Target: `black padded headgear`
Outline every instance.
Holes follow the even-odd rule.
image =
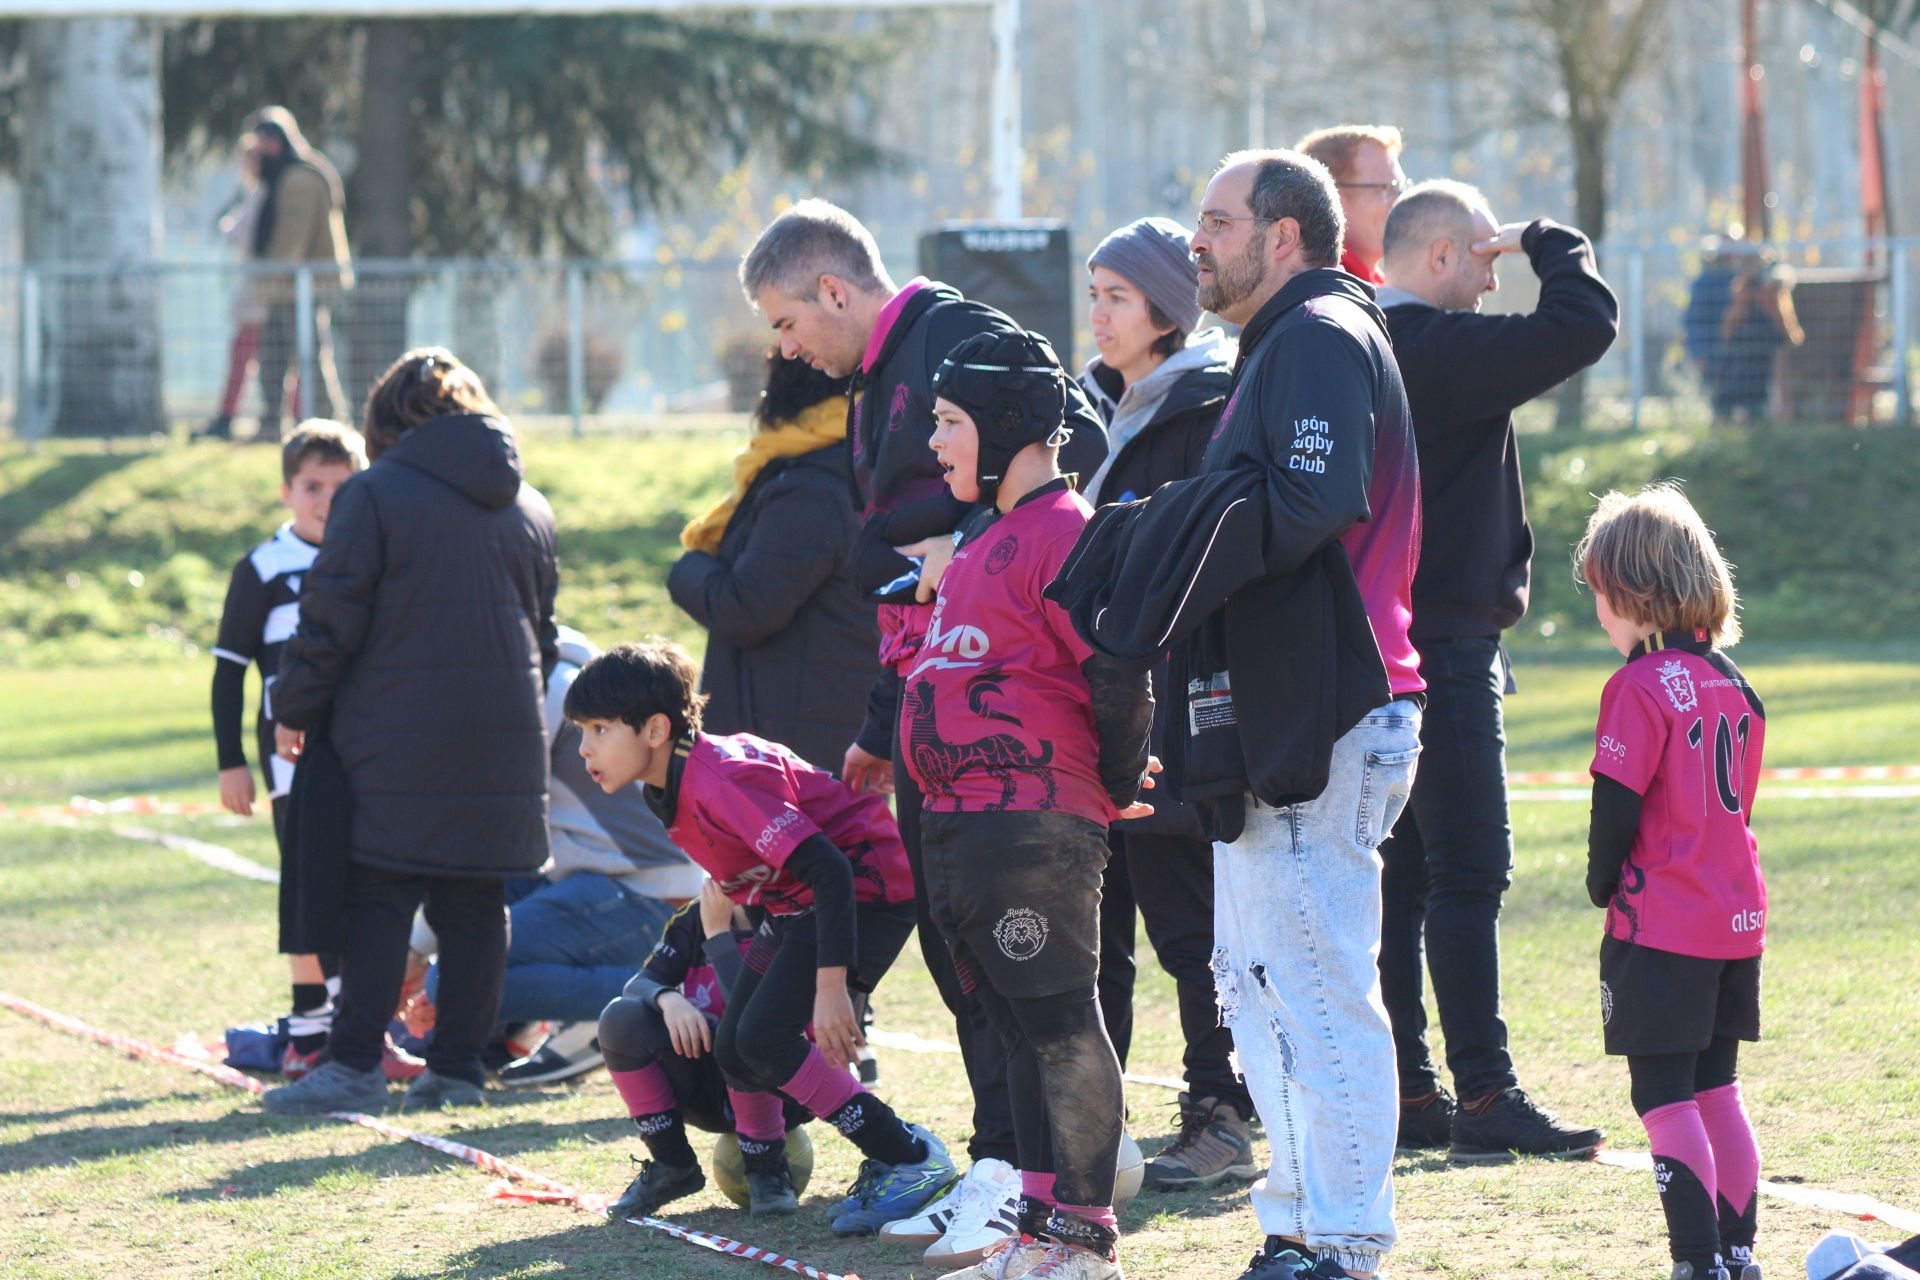
[[[992,501],[1014,455],[1029,444],[1044,443],[1057,448],[1072,436],[1066,421],[1066,375],[1048,340],[1040,334],[1021,332],[989,332],[970,337],[950,352],[933,375],[931,389],[934,398],[944,398],[964,409],[974,421],[979,437],[977,475],[982,501]]]

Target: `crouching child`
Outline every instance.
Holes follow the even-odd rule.
[[[747,734],[713,737],[701,733],[697,667],[685,650],[668,642],[618,645],[583,667],[566,698],[566,715],[582,729],[581,755],[594,782],[609,793],[637,780],[672,840],[711,876],[731,902],[767,909],[713,1036],[712,1053],[725,1079],[741,1091],[777,1091],[833,1125],[866,1156],[852,1191],[829,1211],[832,1228],[838,1235],[869,1235],[885,1222],[909,1215],[944,1190],[955,1174],[945,1146],[932,1132],[902,1120],[887,1103],[861,1088],[847,1068],[863,1041],[849,992],[872,992],[914,929],[913,888],[903,847],[883,796],[857,793],[780,745]],[[786,1165],[784,1145],[769,1129],[748,1170],[776,1178]],[[636,1091],[628,1105],[652,1106],[666,1099]],[[644,1194],[628,1212],[648,1211]]]

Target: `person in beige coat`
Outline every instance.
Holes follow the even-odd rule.
[[[293,116],[282,107],[267,107],[256,113],[251,130],[256,140],[264,195],[254,229],[252,256],[260,264],[313,264],[314,388],[310,398],[297,384],[298,316],[296,274],[291,270],[257,273],[252,279],[267,313],[257,362],[264,401],[260,431],[269,438],[278,437],[290,374],[296,380],[291,416],[334,417],[348,409],[335,363],[331,338],[331,312],[344,290],[352,288],[352,268],[343,214],[344,196],[340,176],[325,156],[307,142]]]

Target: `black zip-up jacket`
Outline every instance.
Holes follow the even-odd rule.
[[[1340,269],[1306,270],[1289,281],[1254,315],[1241,336],[1229,400],[1206,451],[1201,477],[1163,488],[1139,503],[1154,518],[1156,503],[1178,533],[1135,534],[1136,555],[1111,571],[1134,599],[1099,612],[1076,611],[1076,628],[1100,652],[1143,660],[1176,640],[1171,676],[1188,701],[1188,755],[1171,785],[1188,802],[1216,796],[1215,836],[1232,840],[1240,830],[1235,785],[1269,804],[1316,798],[1325,787],[1333,743],[1391,695],[1380,652],[1340,537],[1368,518],[1377,442],[1391,466],[1412,446],[1405,398],[1380,312],[1369,287]],[[1073,568],[1102,522],[1096,518],[1060,577]],[[1126,581],[1128,565],[1140,569],[1142,583]]]
[[[1170,680],[1159,704],[1168,726],[1163,748],[1162,794],[1199,807],[1207,834],[1231,842],[1241,829],[1245,793],[1277,806],[1312,799],[1325,789],[1334,743],[1362,717],[1390,699],[1385,670],[1344,547],[1330,539],[1299,564],[1270,572],[1263,551],[1266,493],[1260,472],[1238,467],[1168,484],[1148,499],[1100,508],[1046,594],[1067,609],[1081,637],[1109,662],[1155,664],[1171,645]]]
[[[856,577],[863,590],[873,592],[909,572],[911,565],[892,548],[958,529],[969,507],[951,496],[930,446],[933,423],[932,377],[943,359],[962,342],[979,334],[1021,332],[1019,325],[997,309],[965,298],[946,283],[927,282],[907,302],[890,329],[871,370],[853,375],[848,434],[855,508],[862,513],[863,525],[855,557]],[[1089,478],[1107,455],[1104,424],[1075,380],[1068,375],[1067,424],[1074,430],[1059,459],[1060,471]]]
[[[333,500],[324,542],[301,587],[301,626],[283,652],[273,698],[277,721],[296,729],[327,728],[351,791],[350,858],[355,862],[401,873],[504,878],[533,874],[548,858],[547,805],[548,751],[542,689],[559,656],[553,615],[558,573],[554,517],[544,497],[524,481],[511,430],[499,420],[464,414],[440,418],[411,428],[367,470],[348,479]]]
[[[1212,432],[1224,407],[1232,379],[1231,370],[1223,363],[1188,371],[1174,383],[1148,423],[1122,446],[1101,488],[1110,501],[1125,500],[1123,495],[1147,496],[1165,484],[1198,474]],[[1156,788],[1148,797],[1155,807],[1153,815],[1126,821],[1121,829],[1199,837],[1204,834],[1199,813],[1168,791]],[[1164,761],[1172,749],[1168,736],[1184,714],[1183,701],[1173,685],[1168,661],[1164,658],[1151,668],[1156,701],[1151,734],[1152,752]],[[1091,374],[1116,401],[1123,388],[1118,375],[1102,363]]]
[[[953,497],[929,445],[933,427],[931,379],[943,359],[960,343],[980,333],[1021,332],[1015,321],[988,305],[968,300],[948,284],[927,282],[909,298],[888,333],[870,371],[854,374],[850,398],[848,439],[855,506],[864,518],[853,561],[855,581],[876,600],[913,603],[912,564],[892,548],[958,530],[970,508]],[[1103,422],[1074,378],[1065,374],[1070,439],[1060,450],[1059,469],[1082,479],[1092,476],[1106,456],[1107,442]],[[884,669],[870,690],[865,722],[855,740],[868,754],[891,760],[898,702],[898,673]],[[904,585],[883,596],[878,593],[891,582]]]
[[[1613,294],[1597,273],[1591,243],[1579,231],[1542,219],[1526,228],[1521,242],[1541,283],[1538,305],[1530,314],[1495,315],[1440,310],[1419,301],[1395,301],[1384,310],[1411,409],[1419,453],[1424,511],[1424,544],[1413,588],[1413,640],[1493,636],[1517,623],[1527,608],[1534,539],[1525,512],[1521,467],[1512,417],[1514,410],[1599,360],[1617,336],[1618,306]]]
[[[709,631],[701,683],[710,700],[703,715],[706,732],[718,735],[747,731],[788,746],[811,764],[837,775],[847,746],[862,724],[864,699],[879,670],[874,608],[853,583],[849,563],[858,520],[847,495],[845,451],[836,443],[807,453],[770,461],[752,481],[727,526],[716,554],[687,551],[669,572],[667,584],[672,600]]]

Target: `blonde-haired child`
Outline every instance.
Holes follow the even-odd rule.
[[[1736,1078],[1738,1043],[1759,1039],[1759,987],[1767,898],[1750,821],[1766,726],[1761,700],[1720,647],[1738,640],[1737,598],[1730,569],[1701,517],[1675,485],[1661,483],[1631,495],[1613,492],[1602,498],[1574,555],[1579,574],[1594,592],[1597,619],[1626,661],[1604,687],[1597,727],[1587,881],[1591,901],[1608,912],[1601,952],[1601,1008],[1606,1052],[1627,1057],[1634,1105],[1648,1133],[1677,1280],[1760,1280],[1753,1256],[1759,1153]]]

